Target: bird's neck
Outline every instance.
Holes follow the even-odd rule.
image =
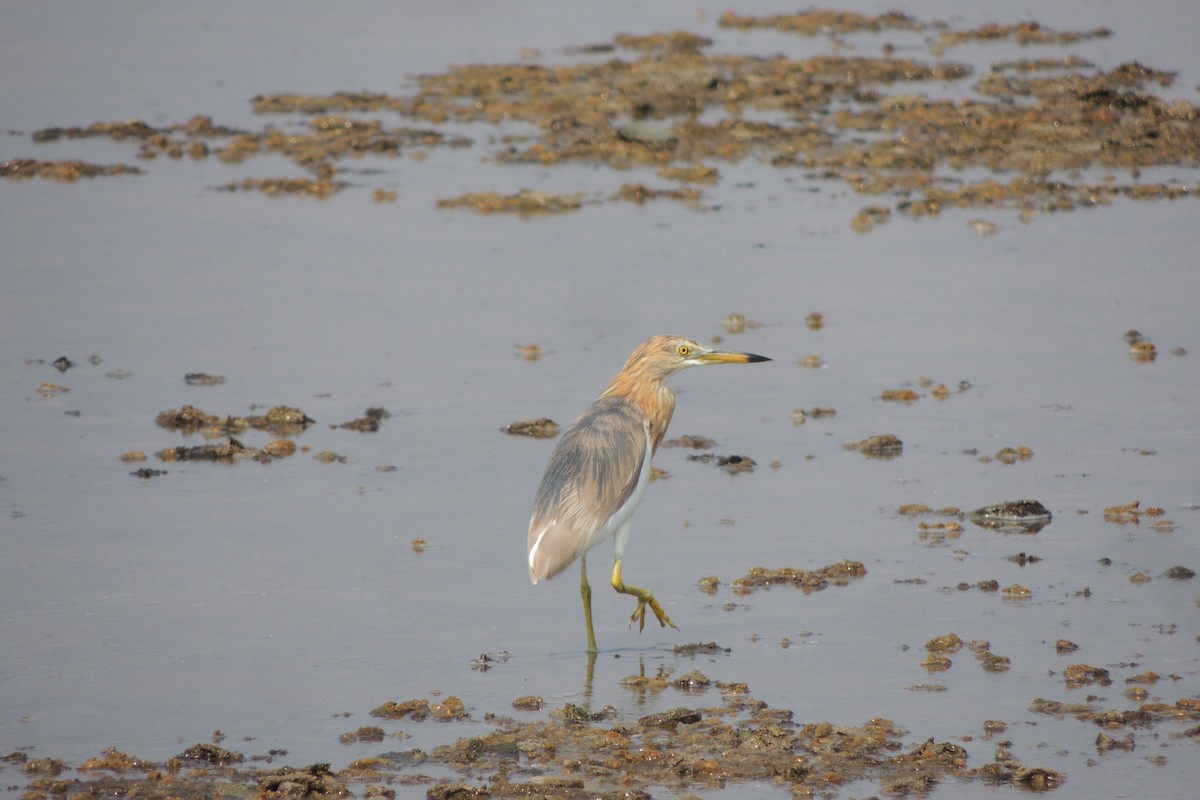
[[[629,371],[621,371],[611,382],[601,396],[612,396],[624,398],[639,408],[649,423],[652,446],[652,452],[656,450],[664,435],[671,420],[675,405],[675,395],[662,380],[651,378],[637,372]]]

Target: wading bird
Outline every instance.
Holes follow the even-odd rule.
[[[675,396],[664,380],[685,367],[711,364],[764,362],[771,359],[759,355],[716,350],[679,336],[658,335],[639,345],[602,394],[561,435],[536,494],[527,539],[529,572],[532,583],[555,577],[578,559],[581,563],[581,591],[590,653],[597,653],[591,610],[591,589],[587,579],[586,553],[611,535],[615,543],[615,562],[610,582],[617,592],[636,597],[638,602],[630,621],[644,628],[647,605],[662,625],[678,629],[649,590],[625,584],[622,577],[622,559],[630,531],[630,519],[649,482],[651,459],[666,431],[674,410]]]

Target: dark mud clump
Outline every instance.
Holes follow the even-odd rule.
[[[1017,500],[1004,502],[976,509],[968,515],[972,522],[981,527],[1005,533],[1024,533],[1035,534],[1051,522],[1053,514],[1038,501],[1034,500]]]
[[[735,474],[752,472],[757,463],[750,457],[738,455],[721,456],[709,453],[688,456],[688,460],[699,463],[714,464],[731,474]]]
[[[195,373],[186,373],[184,379],[186,384],[196,386],[212,386],[224,384],[226,380],[224,376],[197,372]]]
[[[143,480],[148,480],[152,478],[167,474],[168,471],[144,467],[130,473],[130,474]]]
[[[363,417],[345,422],[338,426],[343,429],[353,430],[361,432],[377,432],[383,421],[391,417],[391,414],[385,409],[381,407],[371,407],[366,410]]]

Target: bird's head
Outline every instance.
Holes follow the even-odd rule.
[[[771,361],[766,357],[749,353],[722,350],[708,347],[685,337],[673,335],[657,335],[646,341],[633,352],[622,371],[639,373],[652,380],[663,380],[678,371],[687,367],[726,363],[749,363]]]

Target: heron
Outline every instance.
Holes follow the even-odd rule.
[[[625,583],[622,574],[623,557],[630,533],[630,518],[644,495],[651,473],[651,459],[663,438],[674,411],[676,397],[664,381],[683,368],[712,364],[765,362],[772,360],[760,355],[714,349],[679,335],[656,335],[637,347],[600,396],[564,431],[554,450],[535,496],[527,540],[529,576],[533,584],[556,577],[578,559],[581,564],[581,593],[590,655],[597,652],[591,609],[591,588],[587,578],[586,553],[612,535],[614,542],[614,564],[610,583],[617,592],[637,598],[637,606],[629,621],[644,630],[647,606],[661,625],[678,629],[651,591]]]

